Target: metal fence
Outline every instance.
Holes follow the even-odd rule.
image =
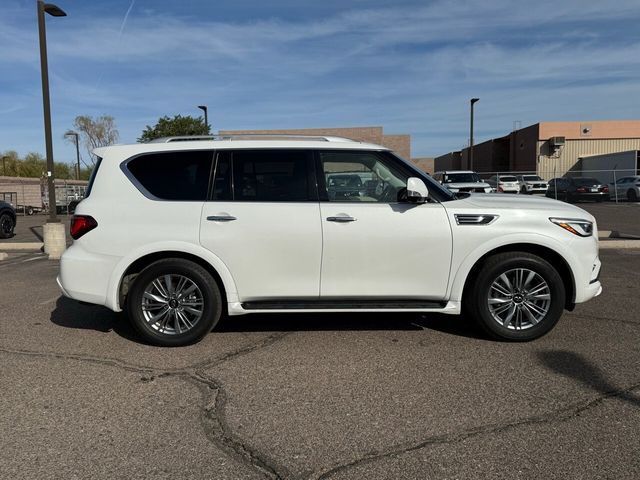
[[[511,171],[477,172],[482,180],[490,180],[491,184],[501,177],[509,177],[514,176],[521,182],[522,177],[531,176],[535,176],[539,178],[546,184],[552,179],[563,178],[568,178],[587,177],[596,179],[602,185],[608,185],[610,200],[617,202],[625,201],[628,199],[627,194],[630,189],[635,189],[638,193],[638,186],[624,181],[627,177],[640,176],[640,169],[616,169],[612,170],[580,170],[570,171],[560,175],[557,171]],[[520,193],[526,193],[521,188]],[[554,195],[557,197],[557,190]]]
[[[4,200],[12,204],[18,213],[22,215],[32,215],[38,213],[48,213],[49,209],[47,179],[0,176],[0,200]],[[58,213],[69,215],[73,213],[74,207],[85,195],[88,182],[75,180],[55,180],[56,198],[56,209]]]

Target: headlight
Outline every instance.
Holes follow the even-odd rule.
[[[589,221],[580,219],[554,218],[550,218],[550,221],[573,234],[583,237],[590,237],[593,233],[593,223]]]

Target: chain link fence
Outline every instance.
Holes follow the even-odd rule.
[[[523,194],[540,194],[555,198],[562,197],[562,187],[549,189],[550,181],[552,187],[556,179],[589,178],[595,180],[594,185],[600,185],[610,195],[606,199],[617,203],[625,201],[640,201],[640,170],[632,169],[615,169],[613,170],[588,170],[570,171],[560,175],[557,171],[510,171],[478,172],[480,178],[490,184],[492,188],[499,190],[500,185],[509,185],[503,190]],[[512,187],[517,182],[517,191]],[[528,189],[527,185],[533,187]]]

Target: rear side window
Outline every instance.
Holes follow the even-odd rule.
[[[139,187],[158,199],[182,201],[204,201],[207,197],[207,193],[213,160],[213,151],[173,151],[141,155],[129,161],[125,167],[137,182]]]
[[[88,197],[89,196],[96,178],[97,173],[102,161],[102,157],[97,157],[97,161],[96,162],[93,170],[90,176],[90,177],[87,188],[85,192],[84,198]]]
[[[294,202],[307,201],[316,199],[314,174],[311,169],[313,161],[313,154],[309,151],[293,149],[289,150],[277,150],[240,150],[219,152],[214,182],[213,195],[213,200],[227,200],[257,202]]]

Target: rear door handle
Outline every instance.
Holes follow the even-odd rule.
[[[237,218],[233,216],[229,215],[220,215],[214,216],[216,215],[212,216],[208,216],[205,218],[209,221],[227,222],[236,220]]]
[[[351,222],[356,221],[356,218],[349,216],[331,216],[326,219],[328,221],[342,223]]]

